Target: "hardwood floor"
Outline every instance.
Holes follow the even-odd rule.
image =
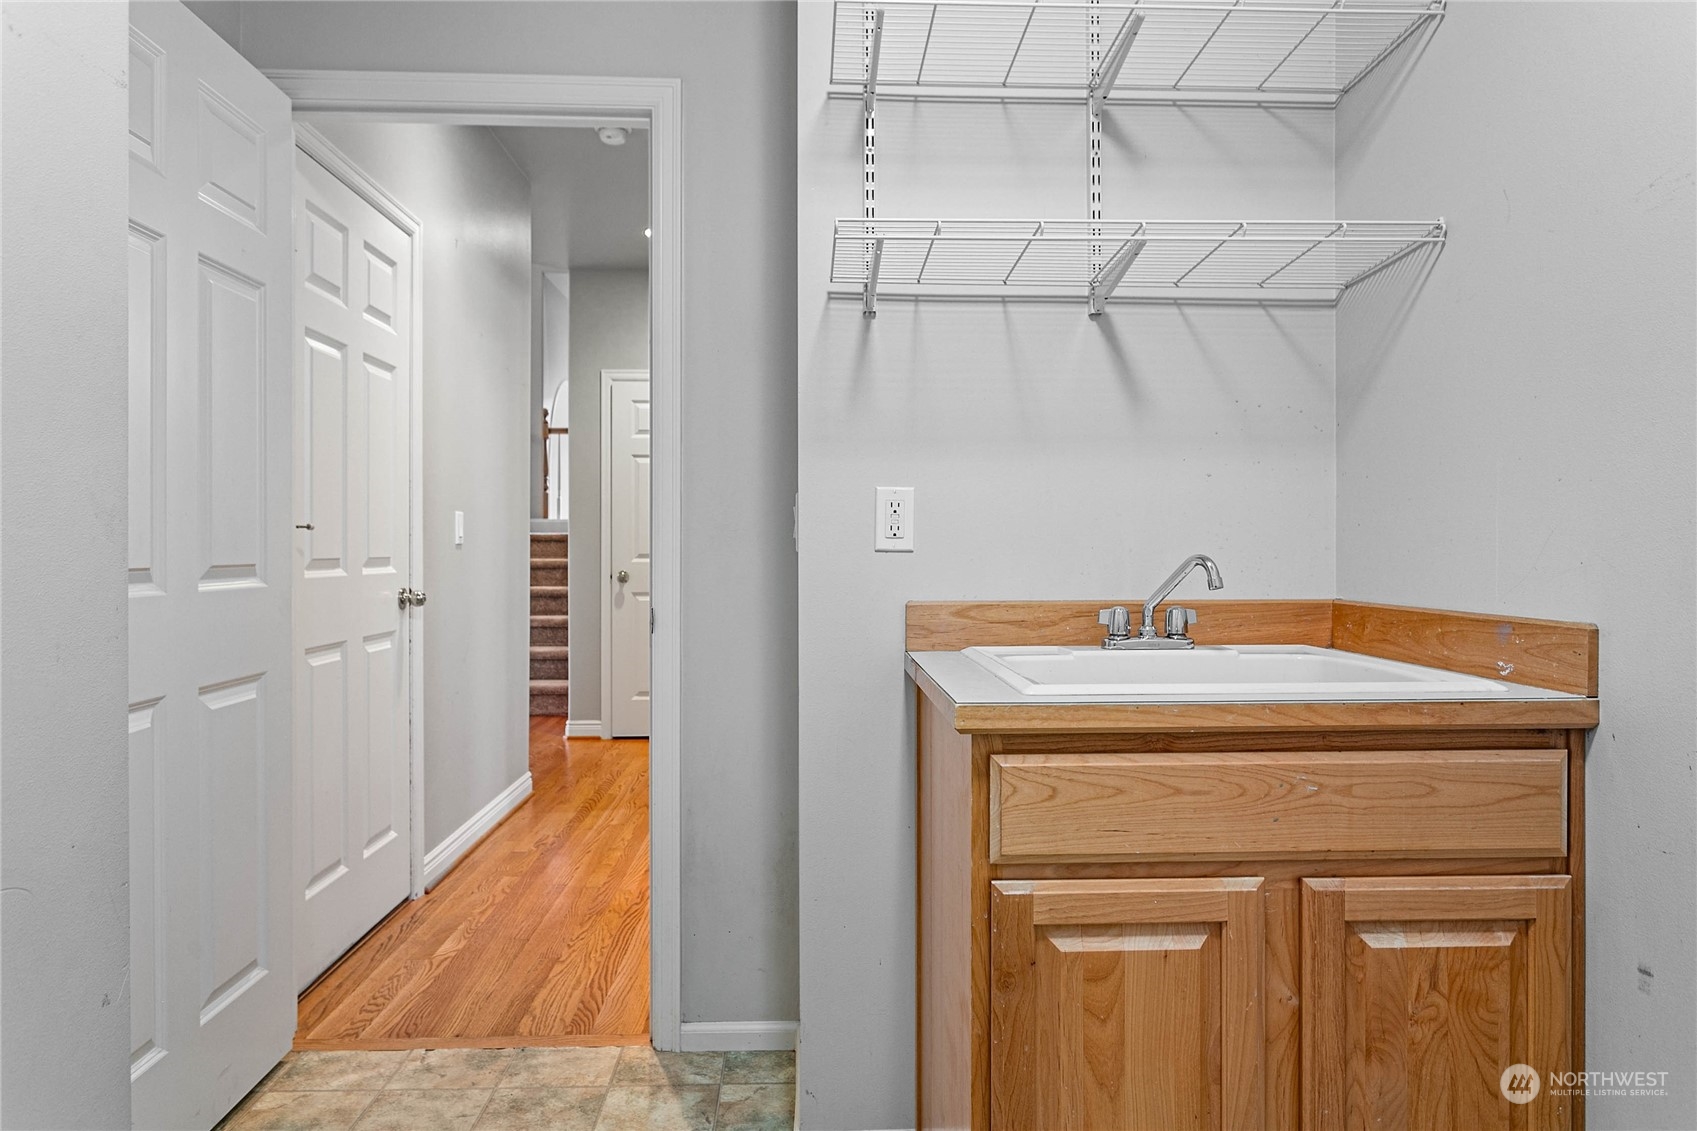
[[[648,743],[644,740],[563,739],[564,719],[538,715],[529,721],[534,795],[490,834],[425,898],[403,904],[300,998],[296,1049],[372,1049],[510,1047],[647,1043],[649,1000]]]

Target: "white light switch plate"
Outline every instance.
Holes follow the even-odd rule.
[[[463,545],[465,540],[464,521],[464,511],[454,511],[454,545],[458,546]]]
[[[912,552],[914,548],[914,489],[910,487],[876,487],[875,535],[874,550],[880,552]]]

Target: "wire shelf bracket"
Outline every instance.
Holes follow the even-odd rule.
[[[1139,255],[1147,245],[1144,240],[1127,240],[1091,284],[1089,292],[1090,317],[1099,317],[1104,314],[1106,301],[1116,290]]]
[[[1253,302],[1274,296],[1334,304],[1348,288],[1420,250],[1438,251],[1447,239],[1447,225],[1442,218],[1435,221],[1172,221],[839,219],[835,227],[831,282],[855,286],[870,313],[880,291],[927,297],[1084,293],[1091,316],[1101,315],[1111,298],[1172,298],[1205,293],[1224,301]]]
[[[1136,13],[1122,28],[1088,93],[1088,106],[1090,115],[1098,117],[1102,114],[1107,98],[1111,93],[1145,18],[1142,13]]]

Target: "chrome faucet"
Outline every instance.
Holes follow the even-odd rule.
[[[1219,590],[1224,584],[1216,564],[1209,556],[1197,554],[1187,558],[1157,589],[1143,605],[1141,623],[1136,637],[1130,636],[1129,611],[1122,605],[1099,611],[1098,621],[1109,629],[1101,647],[1108,650],[1194,648],[1195,642],[1186,633],[1187,626],[1196,623],[1196,610],[1177,606],[1167,610],[1165,618],[1166,636],[1157,635],[1153,619],[1155,609],[1195,568],[1205,569],[1209,590]]]

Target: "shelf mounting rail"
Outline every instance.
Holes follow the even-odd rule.
[[[1122,21],[1111,46],[1104,55],[1101,40],[1101,0],[1089,0],[1088,30],[1090,78],[1086,102],[1088,145],[1088,214],[1092,225],[1098,225],[1103,218],[1102,135],[1102,116],[1106,100],[1143,23],[1144,15],[1133,10]],[[1089,313],[1095,318],[1105,312],[1103,279],[1117,272],[1114,282],[1104,288],[1109,294],[1140,249],[1127,251],[1129,244],[1121,248],[1111,261],[1106,261],[1104,244],[1093,242],[1090,246],[1089,266],[1091,277],[1099,282],[1091,284]]]
[[[863,218],[870,226],[876,217],[876,92],[885,14],[881,8],[864,7],[862,11],[863,125],[863,189],[862,202]],[[876,296],[883,241],[877,239],[868,240],[863,250],[865,277],[862,299],[864,318],[876,318]]]

